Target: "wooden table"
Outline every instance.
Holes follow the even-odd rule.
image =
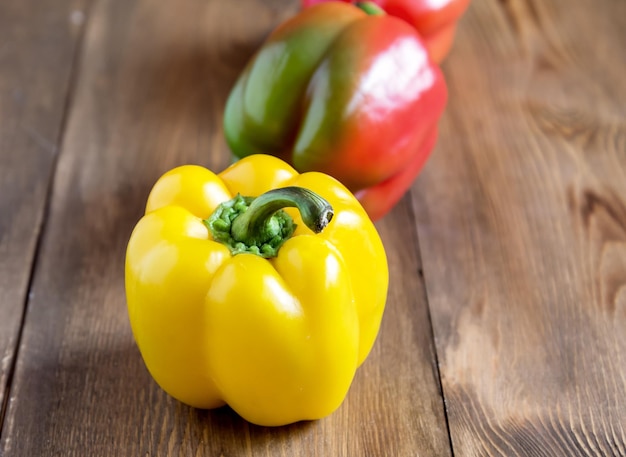
[[[220,123],[225,100],[239,72],[270,30],[299,9],[295,0],[161,0],[2,0],[0,10],[0,455],[10,456],[534,456],[626,456],[626,2],[622,0],[474,0],[461,23],[453,52],[443,66],[449,87],[449,103],[441,123],[439,142],[423,173],[399,205],[378,224],[390,262],[390,291],[380,336],[341,408],[327,419],[278,428],[252,427],[227,408],[203,412],[183,405],[163,394],[147,373],[129,329],[123,282],[124,252],[131,230],[143,212],[147,192],[160,174],[179,164],[198,163],[220,171],[230,162]]]

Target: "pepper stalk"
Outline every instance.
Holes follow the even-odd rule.
[[[364,2],[356,2],[355,5],[369,15],[375,16],[379,16],[386,15],[386,12],[378,5],[373,2],[366,1]]]
[[[221,204],[208,219],[203,221],[214,239],[226,245],[233,255],[244,253],[251,253],[264,258],[271,258],[276,256],[280,247],[292,236],[296,226],[291,217],[282,209],[288,207],[296,207],[300,213],[303,221],[314,233],[320,233],[331,221],[334,213],[331,205],[323,198],[311,190],[301,187],[292,186],[271,190],[255,198],[238,195],[234,198]]]

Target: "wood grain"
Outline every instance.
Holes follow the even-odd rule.
[[[626,40],[626,2],[614,1],[510,1],[475,0],[463,22],[454,52],[444,67],[450,87],[450,103],[443,123],[438,149],[414,188],[413,197],[422,256],[455,456],[533,456],[626,456],[626,98],[624,44]]]
[[[405,199],[379,227],[389,255],[391,279],[388,307],[380,337],[370,358],[361,368],[345,403],[335,414],[323,420],[278,428],[265,428],[248,425],[230,410],[199,411],[175,402],[160,390],[147,373],[131,335],[126,310],[123,283],[124,250],[132,228],[141,215],[149,189],[160,174],[181,163],[198,163],[219,170],[230,161],[221,132],[221,114],[228,91],[254,49],[273,26],[296,10],[297,2],[225,1],[190,0],[173,2],[132,2],[108,0],[96,2],[90,13],[76,87],[55,180],[49,217],[35,274],[12,391],[13,398],[6,416],[0,451],[5,456],[63,455],[322,456],[380,456],[451,455],[419,260],[410,201]]]
[[[50,181],[57,153],[70,86],[76,46],[82,29],[81,13],[84,1],[59,1],[52,5],[29,0],[0,2],[0,290],[0,426],[8,397],[6,390],[12,371],[38,238],[41,229]]]

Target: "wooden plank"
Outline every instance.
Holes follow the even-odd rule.
[[[0,3],[0,292],[0,429],[8,396],[6,392],[12,371],[37,242],[41,230],[47,193],[57,152],[75,53],[82,26],[82,1],[58,1],[53,5],[32,0],[9,0]]]
[[[450,103],[442,126],[439,147],[413,190],[422,257],[455,456],[626,455],[626,89],[624,47],[626,40],[626,2],[614,1],[515,1],[475,0],[463,22],[453,54],[445,66],[450,88]]]
[[[209,412],[191,409],[166,396],[149,377],[131,335],[126,312],[123,278],[124,251],[133,226],[141,216],[149,189],[160,174],[181,163],[198,163],[221,170],[230,161],[221,130],[221,116],[227,93],[248,58],[271,27],[294,12],[298,3],[288,2],[186,0],[179,2],[98,1],[91,11],[74,102],[57,171],[49,221],[35,275],[13,390],[0,452],[7,457],[18,455],[301,455],[305,456],[392,455],[451,455],[423,286],[418,274],[417,244],[409,200],[403,202],[379,228],[388,248],[392,278],[388,306],[379,340],[370,358],[362,367],[344,405],[328,419],[278,428],[250,426],[227,408]]]

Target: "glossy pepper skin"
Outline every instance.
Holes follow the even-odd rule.
[[[230,148],[237,157],[260,153],[275,155],[290,163],[300,172],[321,171],[338,179],[355,194],[373,220],[381,219],[408,189],[432,150],[436,140],[438,122],[446,104],[447,90],[441,71],[430,59],[415,29],[402,20],[386,15],[370,15],[348,3],[334,2],[312,6],[281,25],[271,34],[240,76],[227,101],[224,119],[224,131]]]
[[[442,63],[449,53],[453,44],[458,21],[462,17],[471,0],[371,0],[388,14],[403,19],[415,27],[420,34],[433,60],[438,63]],[[302,0],[303,7],[309,7],[317,4],[336,0]],[[356,4],[360,2],[354,0],[339,0],[344,2]]]
[[[389,274],[384,249],[375,227],[353,195],[335,179],[320,173],[299,173],[276,157],[260,155],[244,158],[217,175],[201,166],[181,166],[160,177],[149,195],[145,216],[138,222],[129,241],[126,258],[126,290],[129,316],[133,334],[149,372],[163,389],[178,400],[197,408],[213,408],[228,404],[245,419],[255,424],[271,426],[324,417],[338,408],[347,393],[357,367],[365,360],[376,338],[385,305]],[[275,189],[284,190],[292,186],[316,193],[331,204],[334,215],[320,233],[314,233],[303,221],[297,208],[284,210],[297,225],[293,234],[278,248],[276,257],[264,258],[252,253],[233,254],[229,247],[217,241],[208,227],[224,221],[209,217],[224,203],[240,195],[255,197]],[[252,204],[244,214],[252,214]]]

